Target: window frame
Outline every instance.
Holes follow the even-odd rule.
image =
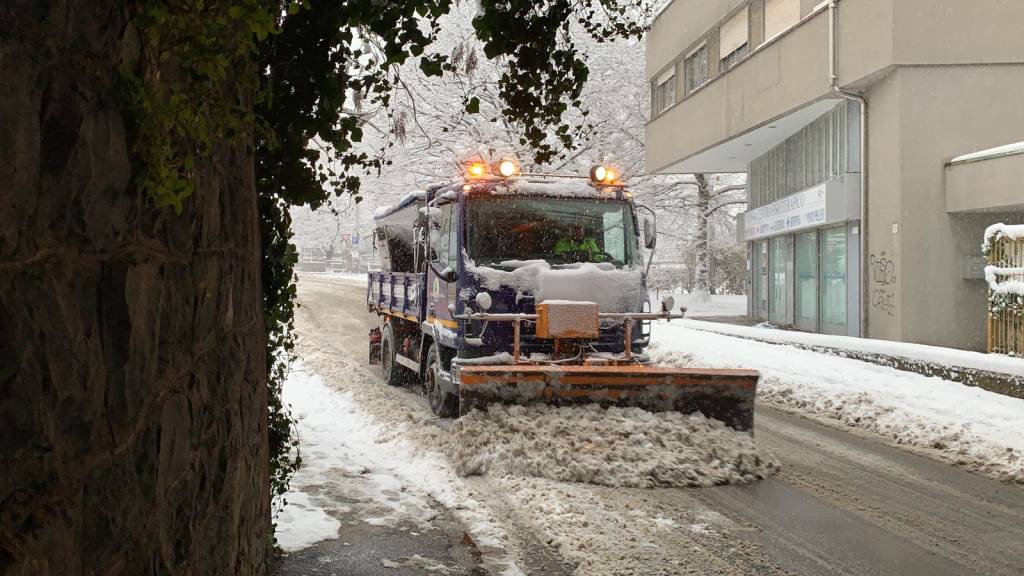
[[[684,97],[692,94],[711,81],[710,58],[709,44],[706,37],[700,43],[688,52],[686,54],[683,59],[684,77]],[[692,81],[691,69],[690,62],[696,58],[702,50],[704,53],[704,79],[698,83]]]
[[[799,0],[778,0],[779,2],[788,3],[786,7],[791,10],[795,10],[795,18],[791,22],[781,19],[777,21],[784,22],[783,26],[773,33],[769,28],[769,24],[773,21],[769,17],[769,11],[773,0],[766,0],[764,7],[764,36],[762,44],[766,44],[785,34],[801,22],[801,4]]]
[[[751,39],[751,17],[750,4],[745,4],[723,21],[718,28],[719,32],[719,54],[720,72],[724,72],[730,69],[750,53]],[[735,20],[742,18],[744,26],[743,33],[744,41],[735,48],[726,54],[721,54],[721,49],[723,33]]]
[[[674,62],[671,67],[655,79],[654,96],[654,106],[655,114],[661,114],[676,104],[676,100],[677,96],[675,88],[676,80],[676,65]],[[669,92],[671,96],[669,99]]]

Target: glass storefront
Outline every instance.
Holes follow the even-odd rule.
[[[796,323],[799,328],[812,331],[817,330],[818,304],[818,272],[817,231],[811,231],[796,235],[796,266],[795,281]]]
[[[755,317],[782,326],[794,326],[802,330],[834,334],[849,335],[850,314],[857,315],[856,308],[850,309],[851,296],[848,291],[857,289],[856,270],[851,271],[850,259],[857,260],[856,245],[850,246],[857,224],[828,228],[823,228],[751,242],[751,262],[752,312]],[[848,276],[854,273],[854,281]]]
[[[821,236],[821,331],[826,333],[845,334],[847,326],[847,232],[846,227],[824,229],[820,232]]]

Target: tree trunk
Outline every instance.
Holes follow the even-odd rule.
[[[695,175],[697,186],[697,201],[696,205],[697,221],[697,230],[695,246],[696,259],[694,288],[690,300],[690,304],[710,302],[709,253],[709,222],[712,192],[708,176],[703,174]]]
[[[117,70],[138,64],[139,36],[129,23],[127,0],[5,0],[0,7],[0,195],[0,470],[0,574],[264,574],[270,533],[264,335],[259,270],[259,240],[252,158],[245,150],[221,147],[208,167],[199,167],[197,188],[181,215],[157,207],[134,186],[129,155],[133,145],[129,120],[119,107]]]

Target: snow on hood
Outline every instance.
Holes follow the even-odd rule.
[[[466,270],[480,278],[484,289],[495,291],[505,287],[513,289],[519,293],[534,296],[536,303],[555,300],[568,301],[587,301],[597,303],[601,312],[635,312],[646,297],[641,270],[631,268],[619,269],[609,264],[584,263],[568,268],[552,268],[548,262],[541,260],[501,262],[500,266],[513,269],[507,270],[476,265],[467,258]]]

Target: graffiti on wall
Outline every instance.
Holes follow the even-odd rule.
[[[872,308],[895,317],[896,309],[896,297],[895,293],[896,273],[896,262],[888,257],[884,250],[879,255],[871,254],[869,260],[872,285],[871,304]]]

